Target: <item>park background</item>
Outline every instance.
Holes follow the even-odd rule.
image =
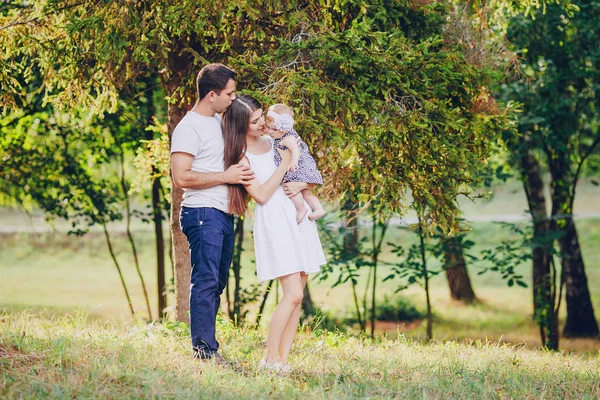
[[[217,2],[53,1],[0,3],[3,64],[0,68],[1,103],[0,176],[0,395],[7,397],[367,397],[598,398],[600,389],[597,311],[600,304],[599,118],[600,52],[597,46],[600,6],[596,1],[548,3],[509,1],[491,2],[364,1],[296,2],[249,1],[233,4]],[[292,352],[297,371],[286,377],[257,374],[267,320],[279,296],[277,283],[255,284],[251,215],[236,219],[236,253],[218,327],[224,355],[241,363],[242,374],[191,361],[186,306],[189,266],[187,245],[176,224],[181,191],[171,187],[168,171],[169,134],[195,99],[195,74],[206,62],[223,62],[238,71],[238,89],[268,103],[283,101],[295,107],[300,134],[308,142],[326,180],[319,193],[329,207],[319,227],[329,264],[309,282],[297,348]]]

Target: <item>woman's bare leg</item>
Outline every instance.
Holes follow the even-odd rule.
[[[279,356],[280,360],[283,364],[287,364],[287,359],[291,350],[292,344],[298,329],[299,322],[301,313],[301,304],[299,304],[293,312],[288,322],[282,337],[281,342],[279,348]],[[304,287],[306,286],[308,275],[301,271],[302,292],[304,292]]]
[[[325,215],[325,211],[322,206],[319,200],[315,195],[311,193],[309,189],[306,189],[301,191],[303,199],[309,204],[313,211],[309,216],[309,220],[313,221],[322,217]]]
[[[279,351],[284,333],[290,320],[296,309],[300,306],[303,296],[303,287],[301,273],[295,273],[285,276],[279,278],[283,291],[283,295],[279,303],[274,311],[270,321],[265,359],[268,364],[272,364],[279,361]]]
[[[301,192],[296,195],[290,198],[293,202],[296,209],[296,220],[297,224],[300,224],[304,218],[308,211],[305,206],[302,192]]]

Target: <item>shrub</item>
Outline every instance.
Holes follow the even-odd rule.
[[[391,298],[385,295],[383,301],[378,304],[376,314],[377,319],[383,321],[402,321],[407,322],[425,318],[425,313],[417,309],[409,300],[402,296],[398,296]]]

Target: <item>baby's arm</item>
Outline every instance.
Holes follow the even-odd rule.
[[[297,167],[300,156],[300,147],[298,143],[299,139],[293,136],[289,136],[283,139],[279,142],[284,146],[290,149],[291,155],[291,161],[290,168],[291,172],[295,172]]]

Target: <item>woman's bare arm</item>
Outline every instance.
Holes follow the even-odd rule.
[[[253,179],[250,184],[245,186],[245,188],[248,193],[258,204],[263,205],[266,203],[275,192],[280,185],[283,178],[289,167],[291,160],[291,153],[288,151],[281,151],[277,149],[281,154],[282,160],[280,164],[268,181],[261,185],[257,178]],[[243,159],[242,163],[247,162],[247,159]]]

